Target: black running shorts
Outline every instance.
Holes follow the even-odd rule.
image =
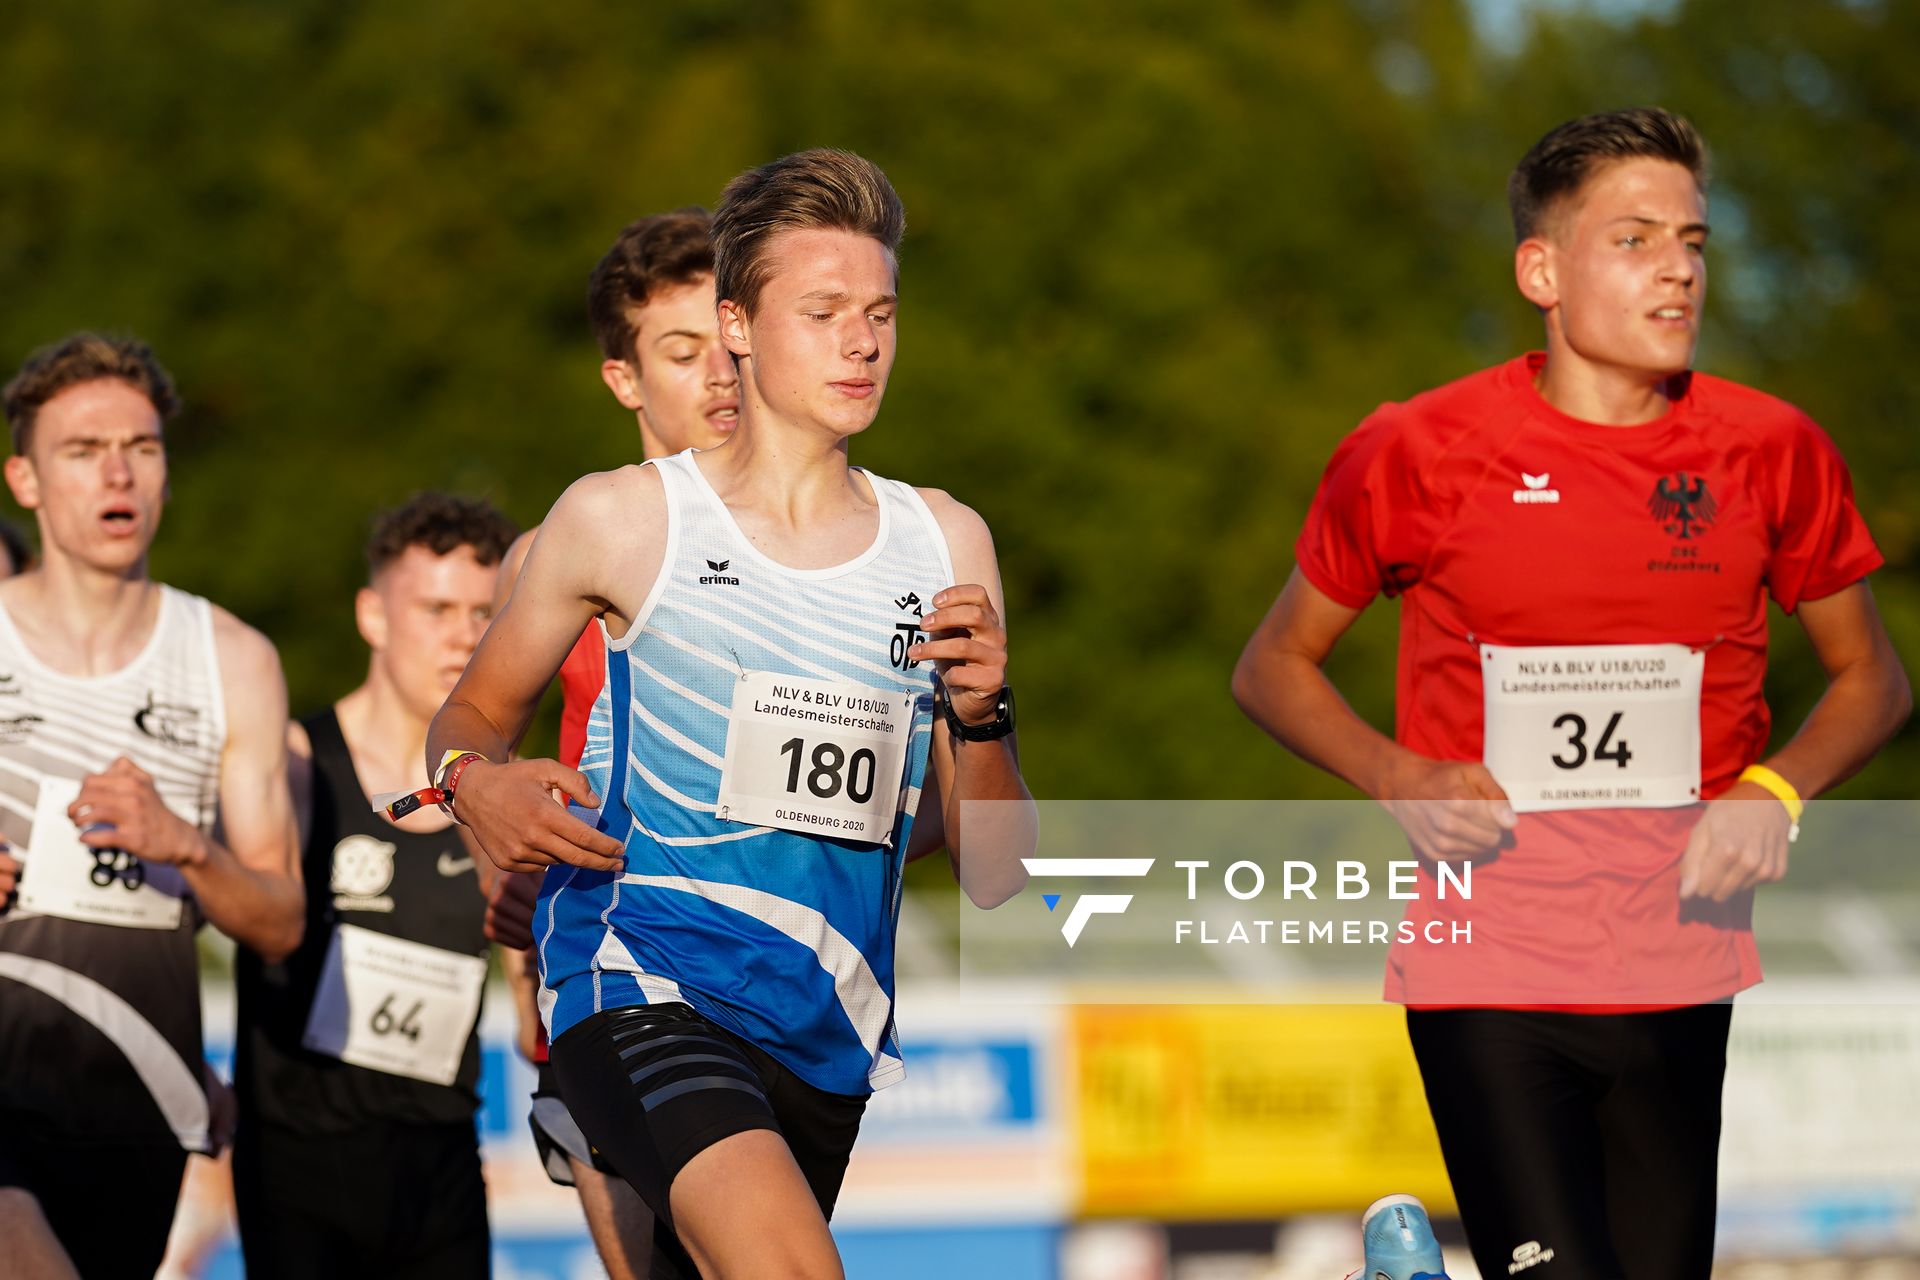
[[[30,1191],[79,1274],[87,1280],[150,1280],[164,1255],[188,1155],[177,1146],[154,1144],[73,1144],[33,1131],[30,1121],[0,1112],[0,1185]]]
[[[335,1280],[339,1277],[378,1277],[411,1280],[486,1280],[490,1265],[490,1237],[476,1131],[471,1123],[440,1125],[372,1124],[338,1135],[298,1133],[258,1119],[239,1128],[234,1147],[233,1175],[240,1234],[247,1275],[289,1280]]]
[[[1712,1270],[1721,1097],[1731,1005],[1719,1004],[1655,1012],[1594,1014],[1479,1009],[1408,1012],[1410,1035],[1475,1263],[1489,1277],[1538,1274],[1596,1280],[1699,1280]]]
[[[656,1216],[654,1279],[698,1275],[671,1230],[670,1187],[682,1168],[702,1151],[737,1133],[763,1128],[782,1134],[825,1217],[831,1217],[867,1101],[864,1095],[840,1095],[813,1088],[753,1044],[712,1023],[685,1004],[672,1003],[607,1010],[581,1021],[552,1043],[549,1055],[570,1112],[594,1147],[635,1190]]]

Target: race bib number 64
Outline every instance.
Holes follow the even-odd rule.
[[[1679,644],[1509,647],[1482,644],[1485,726],[1483,760],[1518,812],[1600,808],[1658,808],[1683,806],[1699,801],[1701,744],[1700,705],[1705,653]]]
[[[444,950],[347,924],[335,927],[303,1038],[305,1048],[366,1068],[449,1086],[456,1079],[469,1036],[478,1018],[488,963],[481,957]]]
[[[716,814],[721,820],[773,827],[807,834],[880,844],[891,841],[913,726],[915,694],[892,690],[879,690],[844,681],[828,681],[758,672],[743,675],[734,687]]]

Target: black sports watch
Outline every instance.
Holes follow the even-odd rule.
[[[960,719],[952,707],[951,700],[945,685],[940,683],[937,690],[937,701],[951,734],[958,740],[973,742],[993,741],[1006,737],[1014,731],[1014,701],[1010,686],[1003,686],[999,692],[993,719],[978,725],[970,725]]]

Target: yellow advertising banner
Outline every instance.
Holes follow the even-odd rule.
[[[1170,1219],[1212,1219],[1356,1210],[1388,1192],[1411,1192],[1437,1212],[1453,1212],[1453,1199],[1398,1006],[1352,1005],[1142,1007],[1086,1005],[1072,1011],[1071,1059],[1083,1180],[1083,1212],[1092,1216],[1139,1215]]]

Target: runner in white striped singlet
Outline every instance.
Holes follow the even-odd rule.
[[[303,910],[285,759],[286,692],[276,652],[265,638],[207,601],[149,580],[146,560],[168,491],[162,425],[177,404],[170,379],[143,343],[82,333],[34,354],[4,391],[14,453],[4,468],[13,497],[37,518],[41,565],[0,585],[0,1146],[0,1228],[11,1276],[151,1277],[162,1256],[187,1154],[211,1149],[194,934],[205,920],[264,955],[283,957],[298,944]]]

